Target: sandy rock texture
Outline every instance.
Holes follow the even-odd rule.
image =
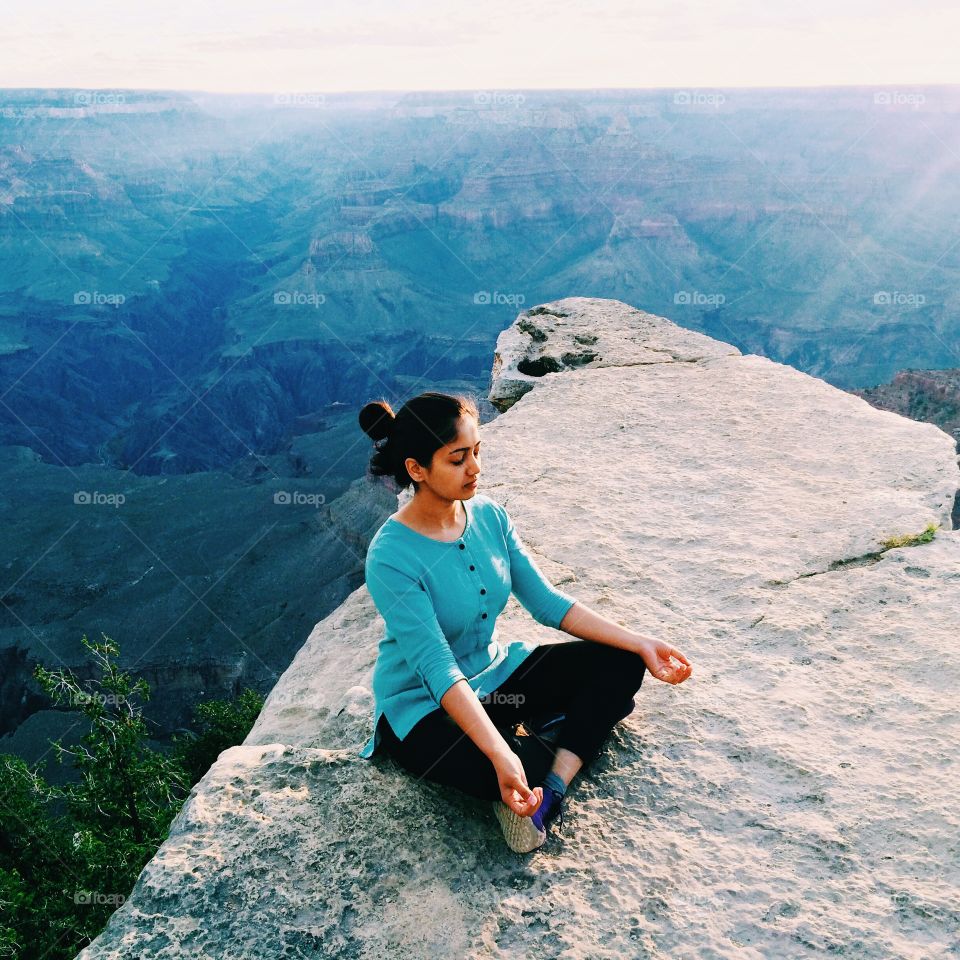
[[[317,626],[275,688],[245,744],[225,751],[193,792],[127,901],[83,957],[350,958],[710,958],[938,958],[960,955],[960,804],[957,799],[960,717],[955,707],[960,671],[960,532],[950,529],[950,511],[960,479],[953,440],[937,428],[889,413],[794,369],[711,340],[616,301],[569,297],[526,312],[500,337],[494,394],[505,413],[484,426],[483,491],[506,505],[545,573],[584,603],[627,626],[673,643],[693,662],[693,676],[676,688],[646,676],[633,714],[616,728],[599,760],[570,786],[564,833],[530,856],[509,852],[487,804],[408,776],[384,756],[366,762],[355,755],[369,733],[369,680],[382,624],[363,587]],[[497,630],[551,642],[566,636],[537,625],[512,598]],[[601,357],[570,363],[569,342],[593,335]],[[919,533],[939,523],[932,541],[896,548],[889,539]],[[560,368],[524,364],[554,351]]]

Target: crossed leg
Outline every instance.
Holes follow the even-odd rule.
[[[645,665],[640,655],[593,641],[579,640],[541,645],[534,650],[502,685],[479,701],[521,761],[528,785],[538,785],[549,770],[554,770],[567,784],[580,769],[593,761],[613,727],[635,708],[633,696],[641,686]],[[457,788],[481,799],[500,800],[500,791],[495,769],[489,760],[441,707],[421,719],[404,740],[398,741],[384,718],[384,737],[389,752],[414,776]],[[550,710],[566,713],[554,742],[540,736],[517,736],[511,727]]]

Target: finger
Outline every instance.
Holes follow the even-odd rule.
[[[538,807],[542,799],[542,788],[538,787],[531,791],[524,806],[524,812],[531,815]]]
[[[689,661],[685,658],[683,654],[678,651],[672,648],[669,654],[688,666],[690,665]]]
[[[522,799],[514,793],[513,801],[510,805],[514,812],[521,816],[531,816],[537,807],[531,806],[530,802]],[[533,802],[536,803],[536,795],[533,795]]]
[[[531,790],[524,784],[515,781],[512,785],[511,797],[516,805],[518,812],[525,809],[532,804],[538,804],[538,798],[536,790]]]
[[[662,669],[660,677],[663,681],[672,684],[678,683],[683,679],[685,667],[679,666],[671,666]]]

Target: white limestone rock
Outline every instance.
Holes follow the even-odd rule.
[[[603,359],[531,379],[532,389],[484,428],[482,491],[504,503],[551,580],[612,619],[678,646],[693,663],[693,677],[676,688],[645,676],[634,713],[616,728],[598,762],[571,784],[563,835],[528,857],[507,850],[488,804],[407,775],[387,759],[355,756],[368,734],[369,678],[382,625],[363,586],[318,625],[278,684],[245,744],[226,751],[194,790],[130,897],[81,958],[502,958],[537,957],[768,958],[835,954],[868,958],[947,956],[957,951],[960,819],[956,783],[960,720],[955,705],[960,676],[960,532],[949,529],[950,508],[960,480],[953,440],[936,427],[902,418],[781,364],[737,351],[616,302],[575,298],[550,304],[563,313],[548,337],[568,338],[559,321],[594,319]],[[497,625],[503,634],[568,639],[534,623],[513,598]],[[887,549],[886,539],[923,530],[940,523],[932,542]]]
[[[520,313],[514,323],[500,333],[496,344],[489,400],[502,412],[532,388],[543,375],[574,369],[697,360],[722,355],[740,355],[740,351],[731,345],[680,327],[665,318],[641,311],[619,301],[591,298],[567,298],[531,308]]]

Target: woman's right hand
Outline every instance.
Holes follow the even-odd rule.
[[[493,761],[499,783],[502,801],[519,816],[531,816],[538,809],[543,797],[542,787],[529,788],[520,758],[514,751],[510,750],[496,756]]]

